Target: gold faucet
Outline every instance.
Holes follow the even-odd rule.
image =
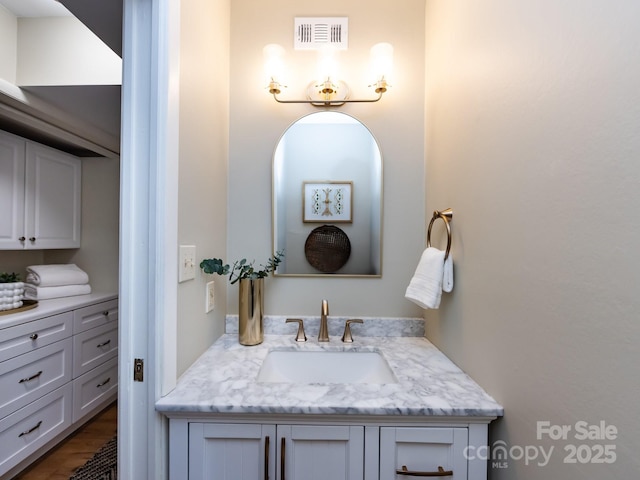
[[[318,337],[318,342],[329,342],[328,328],[327,323],[327,318],[329,314],[328,302],[325,298],[322,301],[321,311],[320,326]]]

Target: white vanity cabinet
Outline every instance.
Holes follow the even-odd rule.
[[[181,376],[174,389],[156,402],[156,409],[169,419],[169,480],[225,480],[230,479],[291,480],[400,480],[425,476],[436,476],[457,480],[487,480],[488,424],[503,414],[503,408],[424,337],[393,335],[410,329],[413,321],[384,321],[385,337],[359,335],[356,344],[339,344],[339,336],[327,345],[310,340],[301,344],[292,336],[270,332],[259,346],[245,347],[238,344],[236,332],[223,335]],[[377,353],[394,373],[395,382],[349,383],[267,381],[259,378],[266,359],[274,351],[289,352],[295,360],[295,352],[316,352],[316,357],[326,352]]]
[[[258,479],[359,480],[364,479],[364,428],[360,426],[291,425],[241,424],[222,424],[193,422],[189,424],[188,480],[253,480]]]
[[[77,428],[94,414],[117,397],[117,333],[118,301],[115,295],[90,294],[81,296],[41,301],[35,309],[19,313],[0,316],[0,478],[8,478],[25,467]]]
[[[405,425],[406,419],[398,420],[395,426],[392,418],[374,419],[357,424],[347,424],[348,417],[341,418],[334,417],[326,422],[305,425],[301,421],[289,424],[283,416],[278,423],[220,423],[203,418],[190,420],[177,418],[170,419],[170,479],[209,480],[327,480],[394,480],[431,476],[445,477],[454,480],[487,480],[487,461],[475,459],[467,452],[473,452],[487,445],[487,425],[483,423],[442,423],[442,425],[424,426],[414,423]]]
[[[0,130],[0,207],[2,211],[0,218],[0,249],[7,250],[80,248],[81,216],[81,160],[74,156],[8,133]]]
[[[380,479],[387,479],[435,476],[444,476],[452,480],[467,480],[468,464],[465,453],[468,443],[468,430],[464,428],[439,428],[401,427],[381,427],[380,432]]]

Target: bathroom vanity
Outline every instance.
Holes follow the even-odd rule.
[[[285,324],[285,317],[266,318],[264,343],[251,347],[240,346],[231,319],[227,326],[227,333],[218,340],[183,374],[174,390],[156,403],[156,408],[170,419],[170,479],[187,479],[356,480],[386,480],[419,476],[441,476],[457,480],[478,480],[487,478],[486,455],[478,455],[487,444],[488,423],[504,413],[502,407],[424,337],[422,319],[365,319],[363,325],[353,325],[354,344],[340,341],[345,319],[330,318],[330,342],[317,342],[317,319],[305,319],[308,342],[295,342],[296,325]],[[391,371],[392,377],[378,377],[377,366],[373,373],[354,361],[359,353],[379,357]],[[286,352],[281,363],[264,360],[274,353]],[[354,370],[363,369],[363,377],[344,375],[353,366]],[[299,375],[302,368],[309,371],[308,379]],[[339,359],[330,360],[327,353]]]

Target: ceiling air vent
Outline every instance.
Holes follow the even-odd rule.
[[[348,45],[348,17],[295,17],[294,50],[316,50],[326,45],[332,45],[339,50],[346,50]]]

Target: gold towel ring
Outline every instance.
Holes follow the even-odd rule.
[[[429,248],[431,245],[431,239],[430,241],[432,225],[436,219],[440,218],[444,221],[447,231],[448,238],[446,250],[444,259],[446,260],[449,256],[451,245],[451,230],[449,222],[451,221],[453,214],[451,207],[442,211],[434,211],[433,216],[428,226],[427,239],[427,247]]]

